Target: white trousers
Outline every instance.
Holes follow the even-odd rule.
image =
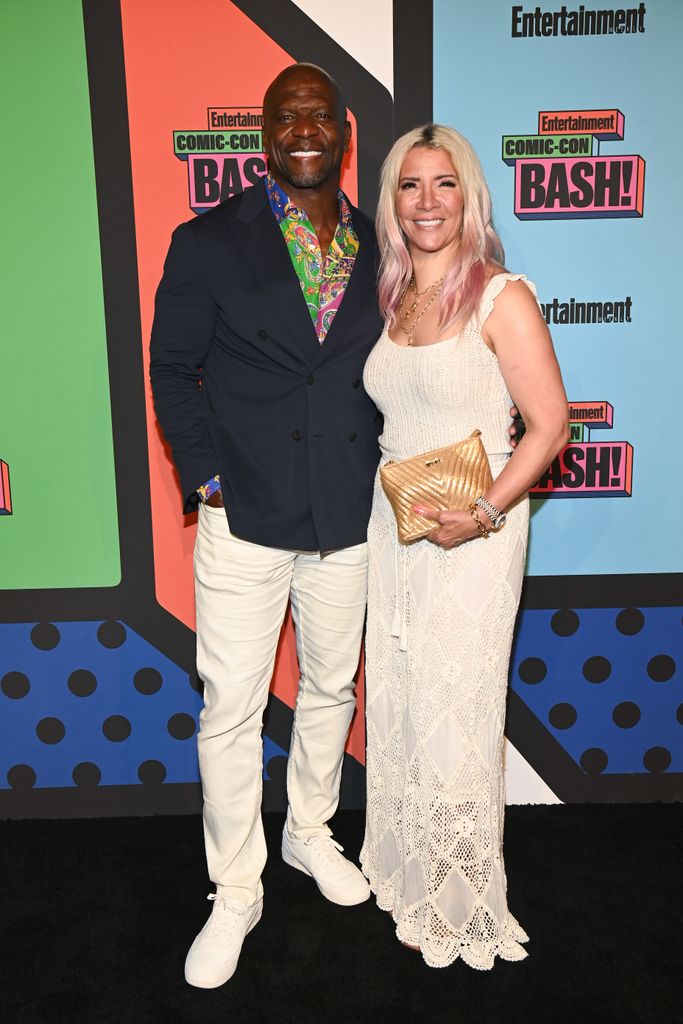
[[[197,629],[197,668],[205,689],[198,736],[199,763],[204,799],[204,831],[209,875],[220,893],[249,904],[262,894],[261,875],[267,855],[261,818],[262,780],[262,724],[281,626],[291,598],[300,674],[287,774],[288,830],[299,839],[329,830],[325,824],[337,808],[344,747],[355,705],[354,676],[358,665],[367,594],[367,544],[322,554],[270,548],[241,540],[231,534],[224,510],[200,504],[194,559]]]

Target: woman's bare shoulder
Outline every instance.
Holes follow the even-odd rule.
[[[489,284],[493,277],[503,274],[508,273],[506,267],[492,260],[488,260],[485,267],[484,284],[485,286]]]

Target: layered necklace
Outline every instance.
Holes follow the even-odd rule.
[[[413,275],[403,296],[399,310],[398,325],[401,330],[407,337],[407,345],[412,347],[415,329],[421,318],[429,309],[440,294],[443,282],[443,276],[421,291],[417,290],[415,279]],[[415,295],[413,300],[409,305],[408,301],[409,293]]]

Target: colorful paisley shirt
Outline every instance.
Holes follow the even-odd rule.
[[[264,178],[271,209],[280,227],[317,333],[318,341],[322,344],[343,298],[352,271],[359,246],[359,242],[353,227],[349,204],[341,190],[338,194],[339,206],[339,221],[334,237],[324,260],[316,233],[305,211],[293,204],[285,192],[269,174]],[[221,488],[220,479],[218,475],[196,489],[201,501],[206,502],[211,495]]]
[[[305,211],[295,205],[269,173],[264,180],[272,211],[279,224],[316,330],[318,341],[322,344],[344,296],[359,247],[359,242],[353,227],[349,204],[341,190],[338,194],[339,206],[339,221],[334,237],[324,260],[316,233]]]

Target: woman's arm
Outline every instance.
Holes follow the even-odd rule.
[[[484,495],[498,510],[505,511],[536,482],[568,440],[568,404],[550,334],[532,293],[524,281],[507,282],[496,299],[493,310],[483,326],[482,336],[497,357],[506,385],[525,422],[526,430],[505,468]]]
[[[495,301],[494,308],[482,328],[482,336],[497,358],[508,389],[526,424],[526,431],[503,470],[483,496],[499,511],[504,512],[536,482],[555,456],[568,441],[568,404],[549,332],[531,291],[523,281],[507,282]],[[479,535],[479,531],[469,512],[451,511],[431,514],[426,508],[427,516],[440,524],[428,537],[436,543],[449,548]],[[492,523],[482,508],[477,512],[483,525],[489,529]]]

